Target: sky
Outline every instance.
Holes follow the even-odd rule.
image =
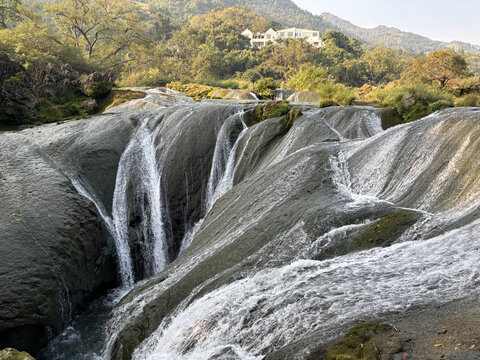
[[[329,12],[354,24],[363,27],[370,28],[380,25],[386,25],[423,35],[435,40],[451,41],[458,40],[480,45],[480,0],[344,0],[293,0],[298,6],[315,14],[320,14],[324,12]]]

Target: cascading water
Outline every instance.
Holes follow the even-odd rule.
[[[161,178],[159,172],[159,167],[156,160],[156,151],[154,140],[157,132],[149,129],[147,117],[140,126],[122,156],[118,168],[116,185],[113,202],[112,213],[116,231],[116,241],[119,258],[121,275],[124,283],[131,286],[135,279],[139,280],[159,272],[166,266],[167,262],[166,238],[162,216],[162,209]],[[140,243],[132,245],[140,248],[136,256],[140,258],[136,267],[141,274],[136,275],[132,261],[132,251],[130,221],[130,215],[132,211],[136,216],[139,223],[140,234],[136,235]],[[128,196],[134,198],[134,209],[130,209]]]
[[[111,216],[86,183],[72,176],[71,181],[79,193],[94,203],[116,243],[123,285],[132,286],[138,279],[159,273],[172,258],[167,255],[174,226],[180,229],[181,252],[187,249],[193,240],[195,245],[161,274],[132,292],[117,306],[109,321],[108,346],[102,358],[120,358],[117,351],[127,343],[134,359],[162,360],[213,359],[255,360],[309,336],[324,342],[341,334],[350,323],[408,309],[413,306],[440,304],[475,293],[480,281],[476,260],[480,254],[475,235],[480,229],[476,208],[479,183],[475,178],[457,178],[467,172],[477,174],[462,162],[465,153],[472,157],[480,147],[475,136],[466,135],[457,143],[444,134],[453,124],[435,116],[420,122],[382,132],[374,109],[361,108],[357,117],[352,109],[313,109],[297,120],[287,134],[265,128],[253,138],[256,129],[279,125],[273,121],[247,129],[242,108],[215,108],[208,114],[209,105],[201,105],[177,111],[178,117],[141,120],[122,156],[118,168]],[[372,249],[353,247],[360,236],[386,218],[393,219],[404,211],[413,216],[413,223],[398,225],[392,244],[374,244]],[[204,132],[206,152],[196,151],[199,129]],[[435,144],[414,137],[418,132],[434,139],[447,138]],[[469,212],[457,210],[457,202],[470,204]],[[178,144],[186,137],[187,152]],[[426,185],[423,177],[430,175],[433,183]],[[251,167],[244,176],[242,161]],[[453,205],[445,206],[447,194]],[[174,217],[183,224],[172,225]],[[197,111],[206,111],[199,120]],[[462,126],[466,129],[476,125],[472,123]],[[446,194],[445,186],[453,190]]]
[[[217,200],[233,187],[236,168],[235,162],[238,145],[245,134],[248,128],[243,120],[244,112],[243,110],[228,118],[222,125],[218,133],[215,147],[214,154],[203,207],[204,214],[200,220],[188,231],[182,241],[180,253],[190,246],[192,239],[200,228],[205,218]],[[236,133],[239,122],[241,126],[241,131],[237,136]]]
[[[162,217],[162,202],[160,178],[156,158],[154,141],[157,131],[150,130],[148,116],[142,122],[123,153],[118,166],[116,184],[113,200],[112,217],[108,215],[106,209],[92,191],[78,179],[71,178],[71,182],[80,194],[94,203],[109,232],[115,241],[121,283],[123,287],[130,288],[134,285],[135,280],[154,275],[163,269],[167,265],[165,235]],[[133,259],[130,229],[130,217],[132,209],[129,208],[129,197],[133,197],[140,226],[140,241],[135,245],[140,249],[142,275],[136,278]]]
[[[454,115],[434,116],[419,122],[379,133],[379,121],[364,108],[359,118],[361,125],[343,124],[333,109],[327,111],[315,110],[298,119],[288,134],[278,141],[266,136],[263,145],[256,139],[250,142],[262,149],[266,157],[257,159],[258,168],[226,194],[217,211],[206,218],[194,238],[198,244],[189,258],[181,257],[169,270],[166,279],[157,279],[130,296],[112,315],[109,344],[112,354],[123,344],[132,344],[132,335],[147,322],[149,336],[135,346],[134,359],[258,359],[301,340],[326,342],[341,334],[353,322],[385,316],[417,306],[446,303],[478,292],[480,276],[476,260],[480,254],[477,233],[480,226],[478,215],[456,211],[457,201],[475,204],[480,184],[475,177],[464,178],[465,174],[478,174],[478,166],[469,160],[468,167],[460,155],[467,154],[471,160],[480,146],[476,136],[469,136],[469,127],[477,127],[478,115],[464,111],[461,123]],[[366,233],[386,219],[396,231],[391,244],[372,243],[370,249],[355,247]],[[164,303],[166,297],[173,304],[168,310],[143,314],[146,303],[152,308]],[[236,151],[238,143],[229,150],[216,149],[215,158],[228,169],[225,153]],[[215,194],[213,179],[221,179],[211,168],[208,194]],[[456,128],[468,134],[460,141],[452,140]],[[251,138],[253,130],[242,134],[244,151]],[[179,283],[184,293],[178,302],[172,299]],[[333,249],[329,257],[316,257],[327,248]],[[433,141],[443,139],[438,145],[421,138],[425,133]],[[401,218],[406,214],[413,217],[413,224]],[[121,321],[125,314],[130,314],[131,321]],[[247,151],[254,159],[256,148]],[[243,154],[234,154],[240,164]],[[425,182],[425,176],[430,176],[432,183]],[[447,207],[445,197],[451,200]]]

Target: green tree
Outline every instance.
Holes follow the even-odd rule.
[[[0,29],[6,29],[10,27],[12,23],[18,20],[18,9],[20,4],[20,0],[0,0]]]
[[[142,40],[138,13],[130,1],[126,0],[57,0],[49,5],[48,9],[58,30],[62,35],[64,39],[83,52],[87,58],[91,59],[95,56],[106,62],[128,48],[130,44]]]

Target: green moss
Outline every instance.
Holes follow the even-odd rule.
[[[283,119],[283,125],[286,130],[290,129],[292,126],[294,122],[298,117],[302,116],[302,112],[301,109],[295,108],[297,109],[292,109],[287,113]]]
[[[89,97],[98,98],[107,94],[111,91],[111,85],[105,82],[99,81],[98,82],[94,82],[88,86],[85,92]]]
[[[192,98],[196,101],[201,101],[202,99],[209,98],[209,94],[210,94],[216,90],[218,90],[218,88],[197,84],[191,83],[184,84],[180,82],[173,82],[166,85],[166,87],[176,91],[182,92],[186,95]]]
[[[97,113],[102,113],[110,108],[121,104],[125,102],[137,99],[144,98],[146,95],[146,93],[137,91],[123,90],[112,90],[109,94],[98,100],[98,104]]]
[[[345,336],[342,343],[328,349],[326,354],[323,360],[375,360],[379,359],[379,355],[377,347],[375,343],[375,336],[387,333],[393,331],[392,326],[385,324],[380,324],[369,322],[354,326]]]
[[[392,127],[405,123],[405,122],[401,115],[400,115],[395,107],[387,107],[389,108],[385,108],[381,109],[380,118],[381,116],[382,124],[382,128],[385,130]]]
[[[7,348],[3,350],[0,350],[0,360],[35,360],[33,357],[26,352],[21,352],[15,349],[11,348]]]
[[[421,101],[417,101],[412,107],[403,114],[403,118],[404,118],[406,122],[409,122],[417,120],[422,118],[430,114],[428,104],[425,103]]]
[[[400,210],[392,213],[373,223],[360,235],[354,239],[351,245],[351,251],[357,251],[364,250],[376,247],[385,247],[390,246],[397,237],[407,228],[415,223],[421,216],[421,214],[417,212],[409,210]]]
[[[319,107],[322,108],[324,108],[338,106],[340,105],[336,102],[332,100],[324,100],[319,103]]]
[[[291,110],[291,106],[287,102],[281,101],[275,102],[269,102],[265,104],[256,106],[255,111],[255,115],[257,123],[261,122],[268,119],[273,118],[280,117],[285,115]]]
[[[48,123],[77,118],[83,118],[89,115],[86,110],[84,102],[87,97],[77,89],[72,86],[62,97],[54,101],[49,100],[45,98],[41,98],[38,108],[42,118],[42,123]]]

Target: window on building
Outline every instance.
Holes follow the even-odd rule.
[[[293,32],[289,32],[288,35],[288,37],[294,37],[294,33]]]

